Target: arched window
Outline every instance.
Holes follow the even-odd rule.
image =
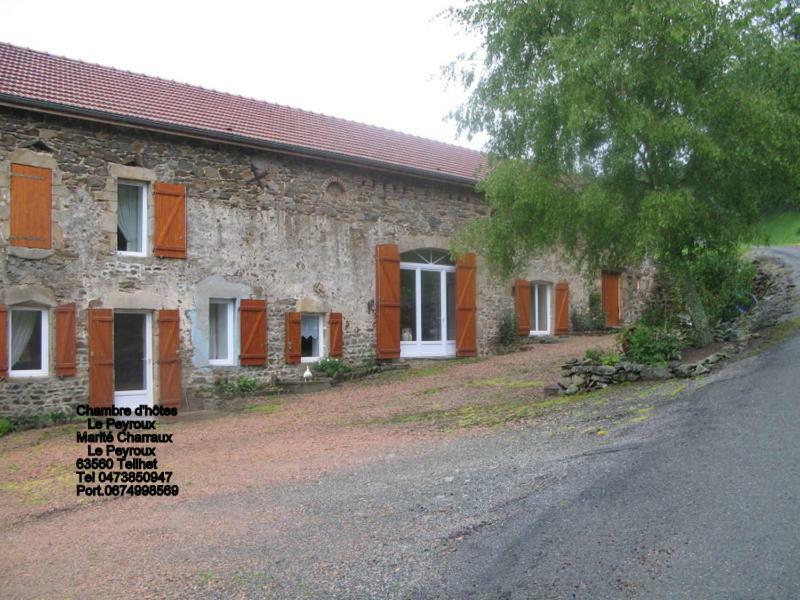
[[[434,357],[455,355],[455,265],[447,251],[433,248],[422,248],[401,253],[401,357]]]

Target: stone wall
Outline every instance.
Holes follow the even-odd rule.
[[[44,289],[51,306],[75,301],[78,308],[78,376],[64,379],[14,380],[0,382],[0,415],[47,414],[87,400],[87,307],[180,309],[183,375],[189,401],[219,376],[233,376],[243,372],[262,381],[299,376],[299,367],[284,362],[283,317],[287,310],[337,311],[344,314],[345,360],[358,362],[374,355],[374,246],[381,243],[398,243],[401,251],[425,247],[448,248],[451,234],[463,221],[488,214],[488,207],[477,192],[464,187],[332,163],[15,110],[0,107],[0,271],[2,275],[2,303],[10,304],[11,296],[37,303],[31,290]],[[133,257],[116,255],[116,191],[118,178],[186,184],[188,259],[162,259],[152,255],[152,209],[147,257]],[[224,293],[228,297],[268,299],[268,367],[209,367],[205,349],[208,298]],[[13,161],[53,168],[53,250],[35,252],[9,247],[9,169]],[[502,312],[514,309],[511,282],[491,276],[484,262],[478,259],[478,340],[480,354],[490,353]],[[535,280],[570,281],[572,303],[586,304],[586,291],[582,280],[555,257],[534,261],[525,276]],[[153,377],[157,389],[157,364]]]

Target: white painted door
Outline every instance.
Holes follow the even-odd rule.
[[[456,355],[455,338],[455,267],[446,265],[406,263],[401,262],[401,357],[408,358],[441,357],[452,357]]]
[[[134,409],[141,405],[153,406],[152,363],[152,312],[114,311],[114,365],[115,387],[114,406]]]

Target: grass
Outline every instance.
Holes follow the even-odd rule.
[[[771,246],[794,245],[800,245],[800,211],[791,211],[772,215],[764,219],[761,226],[763,233],[756,238],[755,243],[760,244],[764,243]]]
[[[244,411],[248,413],[256,413],[265,415],[272,414],[279,410],[283,406],[279,403],[264,403],[260,404],[256,404],[248,405],[244,407]]]
[[[546,384],[542,381],[534,380],[515,380],[499,377],[498,378],[478,379],[471,379],[467,380],[466,385],[470,387],[479,387],[483,386],[494,387],[517,388],[542,387]]]
[[[477,358],[465,358],[449,360],[439,360],[427,365],[421,367],[390,371],[370,379],[374,383],[384,383],[396,381],[404,381],[410,379],[439,375],[454,367],[477,362],[484,359],[475,357]]]

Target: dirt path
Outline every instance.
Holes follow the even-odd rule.
[[[204,586],[205,573],[235,572],[249,552],[264,553],[240,545],[292,543],[301,531],[306,545],[323,547],[333,532],[309,513],[309,502],[319,504],[324,514],[344,510],[341,519],[352,519],[352,498],[338,502],[327,494],[313,499],[315,485],[325,477],[353,477],[368,467],[414,455],[482,431],[479,427],[532,418],[551,400],[544,400],[542,386],[557,379],[560,363],[592,346],[611,347],[614,337],[573,337],[560,343],[538,345],[525,352],[474,361],[431,362],[315,394],[267,398],[244,412],[197,421],[173,422],[159,428],[174,433],[175,443],[159,451],[159,463],[174,471],[182,495],[172,499],[122,499],[78,502],[75,497],[74,461],[84,449],[75,443],[75,425],[10,435],[0,441],[0,517],[5,526],[0,537],[0,593],[4,597],[82,597],[88,585],[118,597],[165,597],[173,587],[176,597],[192,595],[191,588]],[[358,518],[368,520],[386,517],[386,508],[378,507]],[[355,493],[338,484],[335,493]],[[302,492],[286,494],[294,486],[301,486]],[[227,548],[230,558],[213,549]]]

